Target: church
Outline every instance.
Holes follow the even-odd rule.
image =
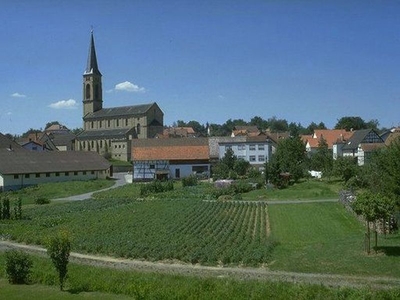
[[[98,67],[93,32],[91,33],[87,65],[83,75],[83,82],[82,86],[83,94],[83,131],[76,137],[75,144],[76,151],[94,151],[108,158],[126,161],[130,161],[132,144],[137,139],[153,138],[157,135],[163,133],[163,120],[164,114],[156,102],[152,103],[120,107],[103,108],[102,75]]]

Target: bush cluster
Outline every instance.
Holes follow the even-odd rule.
[[[49,204],[50,202],[51,201],[47,198],[43,197],[38,196],[40,197],[36,197],[35,200],[35,204],[41,205],[45,204]]]
[[[213,188],[211,192],[212,197],[215,199],[222,199],[227,200],[227,197],[220,197],[223,196],[231,196],[233,200],[241,200],[241,194],[249,192],[254,189],[259,189],[262,185],[258,183],[253,184],[246,181],[240,180],[241,181],[236,181],[227,187],[218,188],[218,187]]]
[[[182,185],[183,187],[190,186],[196,186],[198,184],[198,180],[196,176],[195,175],[191,175],[182,179]]]
[[[31,270],[30,270],[33,264],[31,258],[26,254],[21,251],[11,250],[6,252],[6,272],[9,283],[14,284],[24,284],[28,283]]]
[[[140,192],[140,196],[144,197],[153,194],[160,193],[173,190],[174,188],[173,183],[172,181],[168,181],[162,182],[158,180],[154,181],[150,182],[152,183],[141,185]]]

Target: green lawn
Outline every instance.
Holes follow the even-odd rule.
[[[295,283],[254,280],[235,280],[227,278],[201,277],[162,274],[104,268],[70,263],[68,269],[69,276],[67,280],[64,293],[58,290],[56,274],[50,260],[42,257],[33,257],[33,265],[30,285],[10,285],[4,278],[4,272],[0,272],[0,299],[124,299],[128,296],[137,299],[229,299],[297,299],[398,299],[400,295],[400,289],[386,290],[339,288]],[[4,266],[4,256],[0,251],[0,266]]]
[[[278,243],[274,250],[273,260],[269,267],[274,270],[284,270],[298,272],[369,275],[391,276],[400,277],[400,268],[393,268],[394,265],[398,265],[400,261],[400,235],[379,236],[378,244],[381,248],[378,254],[367,255],[364,251],[364,226],[338,203],[314,203],[310,204],[272,205],[268,206],[272,235]]]
[[[114,180],[109,180],[97,179],[99,180],[80,181],[76,181],[53,183],[40,184],[40,185],[29,187],[13,192],[6,192],[13,197],[20,197],[23,205],[35,203],[35,198],[43,198],[51,200],[51,199],[67,197],[74,195],[84,194],[90,192],[99,190],[105,188],[110,187],[115,184]]]
[[[122,295],[110,294],[98,292],[81,292],[77,293],[73,291],[65,291],[61,292],[58,287],[38,284],[26,285],[12,285],[8,283],[6,279],[0,279],[0,298],[3,299],[13,300],[16,299],[29,299],[52,300],[56,299],[58,300],[91,299],[111,300],[112,299],[118,300],[131,299],[130,297]]]

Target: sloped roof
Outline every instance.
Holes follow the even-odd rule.
[[[364,143],[366,144],[361,144],[361,147],[363,151],[368,152],[374,151],[382,148],[386,146],[385,145],[384,143]]]
[[[158,137],[166,138],[171,137],[186,137],[190,136],[193,137],[197,134],[196,133],[192,127],[168,127],[163,129],[163,134],[159,134]]]
[[[3,149],[10,149],[10,148],[14,150],[15,151],[25,151],[25,150],[22,146],[10,139],[6,136],[0,133],[0,150]]]
[[[209,160],[209,147],[207,138],[178,138],[176,139],[139,139],[132,142],[132,160],[140,161],[147,160]]]
[[[370,132],[372,132],[376,134],[377,138],[381,139],[379,143],[384,143],[383,141],[377,133],[372,129],[363,129],[361,130],[357,130],[353,132],[353,134],[346,144],[343,146],[343,150],[350,150],[357,149],[358,147],[363,141]]]
[[[93,130],[85,130],[79,133],[77,137],[76,136],[77,140],[99,139],[120,138],[125,138],[127,134],[128,134],[135,129],[131,128],[122,128],[120,129],[113,129]]]
[[[400,128],[397,128],[390,132],[385,141],[385,144],[388,146],[393,142],[397,140],[398,142],[400,139]]]
[[[84,120],[88,120],[102,118],[109,118],[122,117],[137,116],[145,114],[152,106],[157,105],[155,102],[154,103],[144,104],[129,106],[116,107],[108,108],[104,108],[95,112],[89,113],[84,117]]]
[[[42,151],[38,152],[34,151],[10,151],[6,149],[0,149],[0,174],[22,174],[35,173],[58,172],[91,171],[106,170],[112,165],[107,160],[95,152],[73,151]]]
[[[334,143],[346,141],[352,136],[354,132],[350,131],[346,131],[345,129],[335,129],[331,130],[327,129],[316,129],[318,130],[314,130],[314,133],[311,139],[308,139],[311,148],[318,147],[321,137],[323,137],[326,142],[328,146],[328,149],[332,149]]]

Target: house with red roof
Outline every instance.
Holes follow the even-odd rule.
[[[168,138],[166,139],[139,139],[134,141],[131,152],[132,154],[131,159],[133,163],[133,181],[147,181],[157,179],[178,179],[194,175],[208,178],[210,173],[210,156],[209,143],[207,138]]]
[[[328,149],[333,150],[334,148],[334,144],[338,142],[343,142],[347,140],[352,136],[353,132],[351,131],[347,131],[344,129],[335,129],[331,130],[327,129],[319,129],[314,131],[313,135],[304,135],[300,138],[306,143],[306,150],[308,153],[312,153],[316,151],[319,146],[321,141],[323,140],[328,144]]]

